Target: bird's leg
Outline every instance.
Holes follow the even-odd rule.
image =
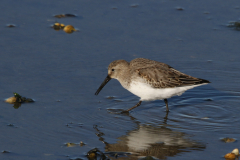
[[[142,101],[139,101],[136,105],[132,107],[125,111],[122,111],[122,113],[127,113],[131,110],[141,105]]]
[[[166,105],[166,111],[169,112],[168,103],[167,99],[164,99],[164,101]]]
[[[125,111],[129,111],[128,112],[133,109],[141,105],[142,101],[139,101],[136,105],[131,108],[130,108],[127,110]]]
[[[168,117],[168,113],[170,112],[166,112],[166,114],[164,118],[164,122],[162,123],[167,124]]]

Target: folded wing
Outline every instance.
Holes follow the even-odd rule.
[[[143,64],[139,63],[139,57],[138,59],[138,63],[133,64],[131,61],[130,65],[132,65],[133,72],[134,72],[144,79],[146,82],[154,88],[170,88],[195,85],[206,83],[210,83],[209,81],[202,79],[193,77],[180,72],[168,65],[160,62],[155,61],[151,62],[152,60],[145,59],[141,58],[140,60]],[[152,65],[145,65],[149,63]]]

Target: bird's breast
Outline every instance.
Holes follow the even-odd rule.
[[[141,98],[142,101],[147,101],[158,100],[167,99],[177,95],[179,96],[187,90],[198,86],[202,85],[204,84],[188,86],[171,88],[154,88],[150,85],[149,84],[138,81],[132,81],[129,86],[128,90],[132,93]]]

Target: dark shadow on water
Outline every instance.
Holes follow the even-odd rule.
[[[108,112],[112,114],[121,114],[122,111],[123,113],[124,109],[112,109],[110,108],[106,110],[108,111]],[[128,115],[128,114],[127,113],[127,115]]]
[[[15,104],[14,102],[13,108],[18,109],[20,106],[21,108],[21,103],[16,102]]]

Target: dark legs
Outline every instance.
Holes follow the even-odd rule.
[[[136,105],[132,107],[125,111],[122,111],[122,113],[127,113],[131,110],[141,105],[142,101],[139,101]]]
[[[136,105],[128,109],[129,110],[122,111],[122,113],[127,113],[133,109],[141,105],[142,101],[139,101]],[[168,100],[166,99],[164,99],[164,101],[166,105],[166,112],[169,112],[168,104]]]
[[[136,105],[131,108],[130,108],[127,110],[126,111],[128,112],[133,109],[141,105],[142,101],[139,101]]]
[[[168,103],[167,99],[164,99],[164,101],[166,105],[166,111],[169,112]]]

